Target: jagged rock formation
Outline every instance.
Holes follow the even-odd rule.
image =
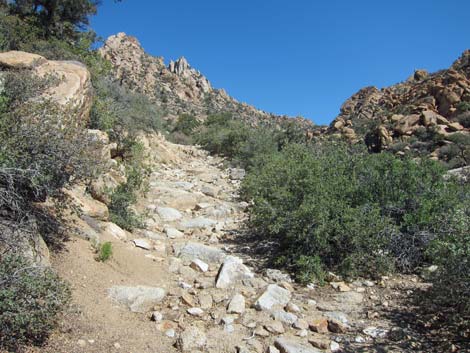
[[[18,51],[12,51],[8,52],[0,53],[0,67],[4,70],[30,70],[42,78],[51,75],[56,76],[59,80],[58,84],[50,88],[43,96],[74,110],[83,119],[88,119],[92,104],[92,93],[91,76],[86,66],[81,63],[73,61],[56,61],[48,60],[39,55],[35,54]]]
[[[291,119],[286,116],[278,116],[264,112],[244,103],[239,102],[230,96],[222,89],[215,89],[204,75],[190,66],[187,60],[183,57],[166,66],[162,57],[155,57],[146,53],[136,38],[129,36],[124,33],[119,33],[108,38],[104,45],[100,50],[102,56],[112,63],[115,76],[126,87],[146,95],[160,106],[166,112],[169,119],[173,119],[183,113],[191,113],[203,118],[211,113],[230,112],[237,117],[255,125],[261,123],[271,125],[281,124]],[[298,123],[306,127],[314,126],[311,121],[301,118],[297,118]]]
[[[367,87],[360,90],[356,93],[343,104],[339,116],[331,123],[328,133],[341,135],[352,141],[364,140],[373,151],[379,151],[395,147],[399,144],[408,150],[420,150],[436,159],[441,159],[443,153],[442,148],[452,143],[452,136],[459,134],[469,137],[470,99],[470,51],[466,50],[462,55],[449,69],[430,74],[423,70],[418,70],[406,81],[380,90],[375,87]],[[402,153],[407,151],[398,149]],[[436,140],[441,140],[436,145]]]

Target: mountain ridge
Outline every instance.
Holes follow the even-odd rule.
[[[314,123],[310,120],[301,117],[293,118],[283,115],[277,115],[260,110],[246,103],[242,103],[227,94],[224,89],[216,89],[202,73],[191,66],[185,57],[170,61],[169,65],[165,65],[163,57],[153,56],[147,53],[136,38],[121,32],[115,35],[110,36],[99,50],[101,55],[112,63],[114,76],[122,85],[147,96],[165,111],[168,120],[175,120],[180,114],[190,113],[203,120],[208,115],[221,112],[230,113],[253,126],[261,125],[277,126],[293,120],[306,129],[314,127]]]

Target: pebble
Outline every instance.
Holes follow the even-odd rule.
[[[187,311],[190,315],[199,317],[203,315],[204,313],[204,311],[200,308],[195,307],[187,309]]]
[[[151,317],[152,321],[158,322],[162,321],[163,317],[162,313],[158,311],[155,311],[153,312]]]
[[[165,335],[168,337],[173,338],[175,337],[176,333],[174,329],[169,329],[165,331]]]

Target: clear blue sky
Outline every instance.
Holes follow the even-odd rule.
[[[153,55],[164,56],[166,61],[185,55],[191,65],[202,72],[218,88],[225,88],[230,95],[266,111],[294,116],[301,115],[321,124],[329,123],[338,113],[342,102],[362,87],[369,85],[383,87],[404,80],[418,67],[434,71],[448,67],[465,49],[470,48],[470,0],[324,0],[236,0],[180,0],[176,1],[126,0],[117,4],[110,0],[104,0],[98,14],[92,21],[92,26],[100,36],[104,37],[123,31],[138,38],[147,52]]]

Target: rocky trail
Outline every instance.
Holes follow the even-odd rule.
[[[158,158],[150,178],[148,191],[135,208],[146,215],[146,229],[129,233],[110,223],[82,217],[81,232],[98,236],[101,242],[110,241],[113,245],[113,258],[105,263],[96,261],[92,242],[77,236],[67,243],[66,250],[53,258],[53,266],[73,287],[73,304],[68,313],[62,318],[60,328],[40,352],[161,352],[238,352],[242,353],[255,352],[312,353],[326,351],[359,352],[404,352],[404,341],[411,351],[425,351],[419,338],[396,314],[404,298],[421,285],[415,277],[384,278],[380,281],[359,280],[348,284],[337,278],[324,287],[297,285],[288,275],[277,270],[263,268],[261,260],[247,250],[252,244],[235,241],[246,217],[245,209],[248,205],[238,200],[238,190],[245,171],[237,169],[226,169],[222,159],[213,157],[194,147],[175,145],[161,139],[159,149],[152,152],[172,158]]]

